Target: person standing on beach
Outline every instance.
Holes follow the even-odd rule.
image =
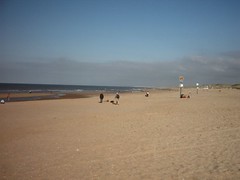
[[[101,92],[100,97],[100,103],[102,103],[104,98],[104,96]]]
[[[116,93],[115,97],[116,103],[114,104],[119,105],[119,101],[120,97],[119,93]]]
[[[7,101],[10,101],[10,93],[8,93],[7,97]]]

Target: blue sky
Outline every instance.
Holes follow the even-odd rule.
[[[209,83],[240,83],[240,77],[240,40],[240,10],[240,1],[235,0],[132,0],[42,0],[2,0],[0,4],[0,36],[1,40],[0,59],[1,64],[0,73],[2,82],[44,83],[67,84],[112,85],[149,86],[171,86],[178,85],[178,76],[183,74],[188,85],[194,84],[198,80],[200,84]]]

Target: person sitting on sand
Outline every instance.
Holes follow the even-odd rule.
[[[181,94],[180,98],[190,98],[190,95]]]
[[[147,91],[145,95],[145,97],[149,97],[149,92]]]
[[[100,103],[102,103],[104,98],[104,96],[101,92],[100,97]]]

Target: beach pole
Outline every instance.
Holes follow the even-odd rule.
[[[180,92],[180,98],[181,98],[183,86],[184,76],[179,76],[179,80],[180,82],[179,86]]]
[[[180,86],[180,99],[182,97],[181,94],[182,96],[183,83],[180,83],[179,88]]]
[[[198,95],[199,86],[199,83],[196,83],[196,91]]]

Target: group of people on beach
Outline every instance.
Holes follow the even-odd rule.
[[[119,105],[119,101],[120,97],[119,93],[117,92],[115,96],[114,100],[110,101],[112,104]],[[99,98],[100,98],[99,104],[100,103],[102,103],[104,98],[104,94],[102,93],[101,93]],[[106,101],[109,102],[109,100]]]
[[[110,101],[112,104],[119,105],[120,96],[118,92],[117,92],[115,96],[114,100],[112,100]],[[102,92],[99,97],[100,98],[99,103],[103,103],[104,95]],[[145,95],[145,97],[149,97],[150,94],[148,90]],[[108,101],[110,100],[106,100],[106,102],[110,102]]]
[[[119,93],[117,92],[115,96],[114,100],[112,100],[110,101],[112,104],[119,105],[119,101],[120,97]],[[190,91],[188,95],[182,94],[181,93],[180,98],[190,98]],[[102,92],[99,97],[100,99],[99,103],[103,103],[104,95]],[[150,94],[148,90],[145,94],[145,97],[149,97]],[[110,100],[106,100],[106,102],[110,102],[108,101]]]

